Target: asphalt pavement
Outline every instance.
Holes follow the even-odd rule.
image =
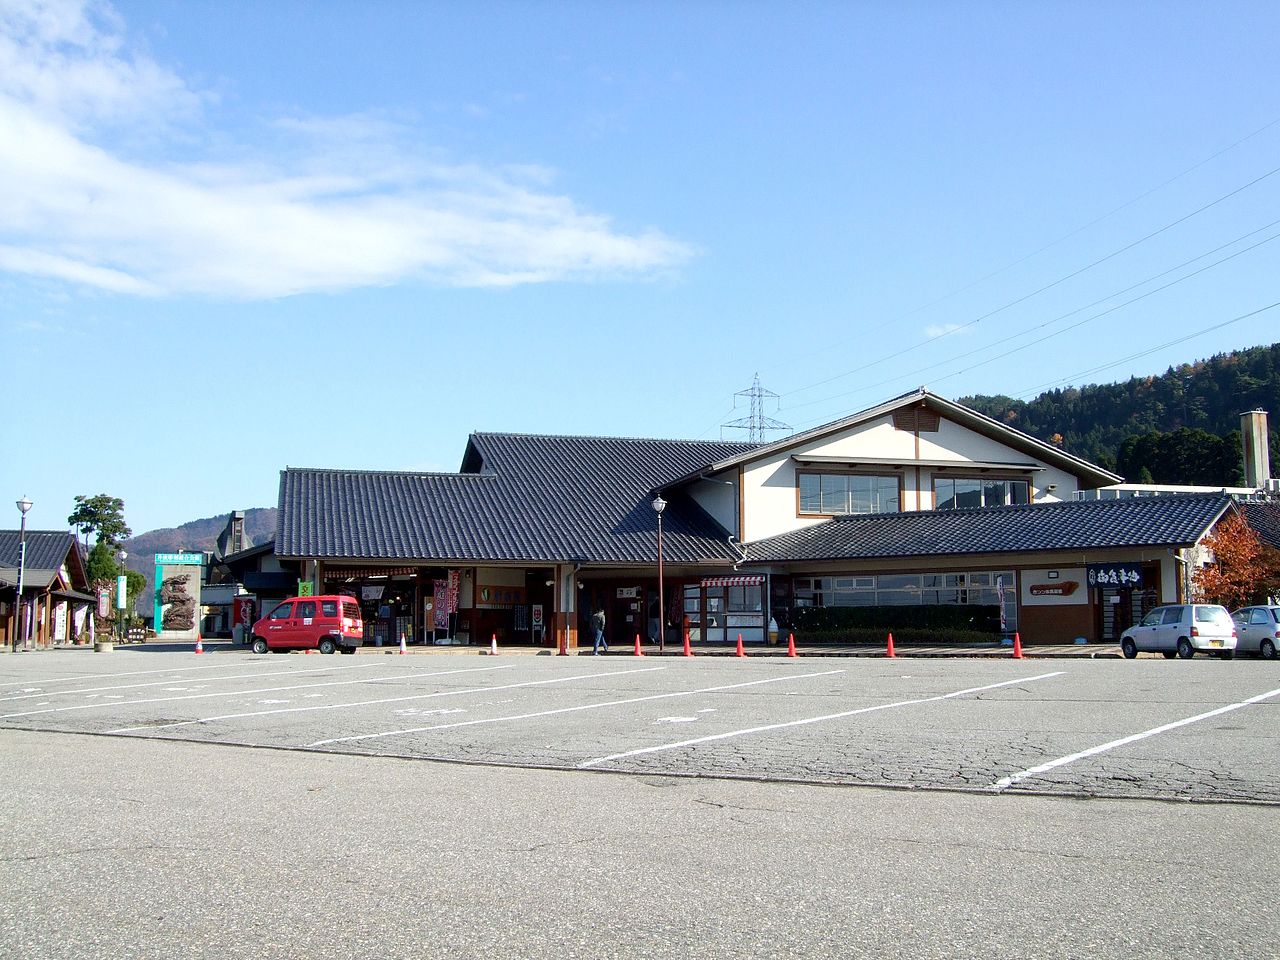
[[[1141,659],[651,657],[263,655],[217,645],[206,655],[145,647],[98,655],[77,649],[0,658],[0,774],[8,787],[0,843],[0,957],[757,957],[796,956],[1257,957],[1275,954],[1280,853],[1280,670],[1274,662]]]

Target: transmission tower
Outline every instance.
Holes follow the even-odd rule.
[[[765,441],[765,432],[770,430],[788,431],[792,429],[790,425],[764,415],[764,403],[766,399],[774,399],[776,408],[777,394],[761,387],[757,372],[749,389],[735,393],[735,398],[741,397],[748,398],[750,410],[750,415],[721,425],[721,436],[725,429],[746,429],[748,442],[756,443]],[[735,409],[738,401],[735,399]]]

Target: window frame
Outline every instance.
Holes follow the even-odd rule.
[[[1017,474],[998,473],[988,474],[960,473],[943,473],[933,472],[930,481],[933,503],[932,510],[979,509],[996,506],[1006,506],[1023,505],[1033,503],[1033,483],[1030,477]],[[1005,484],[1020,483],[1024,485],[1026,498],[1023,504],[1014,502],[1009,488],[1009,503],[1001,504],[988,504],[984,502],[977,507],[939,507],[938,481],[958,481],[962,480],[975,481],[979,485],[980,494],[985,502],[985,490],[988,484],[999,482]]]
[[[902,513],[905,500],[905,473],[901,470],[894,470],[887,472],[869,470],[796,468],[794,484],[796,502],[796,517],[806,519],[829,519],[838,516],[867,516],[881,514]],[[851,511],[838,513],[816,512],[804,511],[801,493],[801,476],[813,476],[866,477],[877,479],[895,481],[897,486],[897,509],[893,511],[875,511],[863,513]],[[818,486],[821,490],[821,479]]]

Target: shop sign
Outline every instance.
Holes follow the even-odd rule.
[[[639,587],[617,587],[616,595],[618,599],[637,599],[639,596]]]
[[[525,601],[525,588],[508,585],[478,586],[478,602],[480,606],[494,607],[523,605]]]
[[[97,604],[97,617],[104,619],[109,616],[110,608],[110,592],[107,588],[99,589]]]
[[[1029,589],[1032,596],[1058,596],[1067,597],[1073,595],[1079,586],[1077,581],[1068,580],[1045,584],[1032,584]]]
[[[127,577],[122,575],[117,577],[117,600],[116,605],[118,610],[124,610],[127,605]]]
[[[535,628],[540,629],[543,627],[543,605],[539,604],[535,604],[532,608],[532,623]]]
[[[314,589],[313,584],[310,580],[298,580],[297,596],[301,597],[314,595],[313,592]]]
[[[1089,586],[1094,587],[1133,587],[1142,585],[1141,565],[1136,563],[1087,564]]]
[[[367,601],[375,601],[381,599],[386,585],[378,584],[380,585],[361,585],[361,599]]]

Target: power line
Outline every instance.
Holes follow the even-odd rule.
[[[1274,234],[1203,267],[1099,313],[1023,345],[939,378],[948,379],[1021,351],[1086,324],[1199,275],[1279,238],[1280,234]],[[1083,311],[1099,305],[1216,253],[1262,231],[1280,224],[1280,220],[1275,220],[1213,249],[1113,293],[1014,335],[1010,339],[1022,338],[1060,322]],[[967,357],[1000,346],[986,345],[875,383],[864,384],[854,390],[799,404],[792,405],[792,409],[831,401],[890,383],[907,379],[916,379],[918,375]]]
[[[1002,305],[965,323],[949,329],[938,336],[912,344],[896,352],[820,381],[788,391],[782,395],[787,396],[840,380],[889,360],[895,359],[920,347],[970,328],[984,320],[1003,312],[1082,274],[1154,238],[1233,197],[1280,172],[1279,166],[1141,237],[1041,287]]]
[[[864,336],[889,327],[971,289],[986,281],[1028,261],[1036,256],[1102,222],[1204,166],[1280,123],[1279,116],[1168,179],[1107,212],[1043,245],[1035,250],[929,302],[914,308],[864,332]]]
[[[1224,328],[1235,323],[1245,320],[1280,306],[1280,300],[1273,303],[1179,338],[1174,339],[1150,348],[1114,361],[1027,389],[1015,395],[1021,399],[1036,395],[1049,387],[1070,382],[1086,376],[1148,356],[1152,354]]]

